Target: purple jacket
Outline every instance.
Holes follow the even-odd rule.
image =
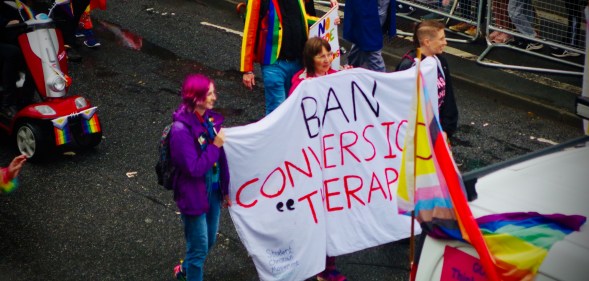
[[[176,172],[173,179],[174,187],[174,198],[181,213],[187,215],[200,215],[209,211],[209,207],[207,189],[205,182],[205,175],[208,170],[212,168],[214,163],[218,161],[220,170],[220,187],[223,195],[228,194],[229,174],[227,160],[223,149],[221,149],[210,143],[203,151],[198,141],[199,136],[206,132],[204,125],[200,122],[195,113],[188,111],[182,105],[173,115],[174,123],[171,130],[170,143],[171,162],[176,168]],[[219,132],[224,118],[220,114],[207,110],[204,115],[212,118],[215,129]]]

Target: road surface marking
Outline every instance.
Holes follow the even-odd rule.
[[[232,29],[217,25],[206,22],[201,22],[201,25],[209,26],[212,27],[223,30],[223,31],[234,34],[238,35],[242,37],[243,37],[243,32],[237,31]]]

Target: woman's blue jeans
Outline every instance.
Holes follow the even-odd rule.
[[[221,201],[221,197],[218,191],[216,192],[210,192],[209,199],[209,212],[199,216],[185,215],[181,215],[184,225],[184,233],[186,241],[186,256],[181,269],[186,273],[187,281],[203,281],[203,266],[209,251],[215,243],[219,225]]]
[[[267,116],[269,114],[275,109],[285,100],[290,89],[292,77],[302,68],[301,62],[298,60],[290,60],[278,59],[274,64],[266,65],[262,65],[261,69],[263,76],[265,92],[265,104],[266,108],[265,112]]]

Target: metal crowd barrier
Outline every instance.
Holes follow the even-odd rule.
[[[466,23],[476,28],[476,32],[472,34],[467,34],[463,32],[467,30],[457,31],[451,30],[448,26],[446,31],[464,38],[462,39],[447,38],[447,40],[452,42],[469,43],[475,41],[481,34],[482,18],[483,0],[449,0],[449,4],[445,6],[442,4],[442,0],[396,0],[397,4],[401,4],[412,7],[417,11],[410,14],[404,14],[397,12],[397,17],[402,18],[416,22],[419,22],[426,18],[440,19],[446,22],[447,26],[451,19],[457,22],[456,24],[461,22]],[[399,30],[398,35],[411,36],[414,34]],[[430,13],[424,16],[423,11]]]
[[[474,42],[478,37],[484,35],[487,46],[477,59],[477,63],[487,66],[501,68],[572,75],[583,75],[583,64],[574,58],[585,55],[585,28],[583,12],[587,4],[587,0],[449,0],[449,5],[443,6],[443,0],[396,0],[396,5],[400,4],[411,7],[417,11],[410,14],[397,12],[397,17],[402,18],[415,22],[420,22],[426,17],[438,18],[446,22],[447,26],[446,31],[460,38],[446,38],[450,42],[469,43]],[[535,67],[495,62],[486,58],[494,48],[504,48],[571,66],[580,68],[579,72],[559,69]],[[454,31],[452,26],[461,22],[474,26],[477,30],[466,35],[465,30]],[[526,44],[516,45],[513,40],[525,40],[543,45],[543,49],[526,49]],[[488,35],[503,33],[502,37],[509,36],[508,42],[494,41]],[[397,30],[397,34],[403,36],[413,36],[412,31]],[[329,6],[329,1],[315,1],[316,4]],[[339,1],[341,10],[345,5],[345,1]],[[564,50],[569,53],[563,55]]]
[[[526,44],[516,46],[503,42],[493,42],[486,36],[487,47],[476,61],[480,64],[493,67],[542,72],[576,75],[583,75],[583,71],[567,71],[559,69],[542,68],[500,63],[485,61],[485,58],[493,48],[506,48],[576,67],[583,69],[583,65],[564,58],[585,55],[583,25],[583,11],[587,1],[578,0],[489,0],[487,7],[486,35],[501,32],[507,34],[513,38],[544,45],[542,49],[548,47],[553,49],[547,52],[559,54],[566,51],[573,55],[558,57],[548,54],[540,49],[532,50],[526,50]]]

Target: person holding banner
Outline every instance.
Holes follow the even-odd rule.
[[[314,37],[307,40],[303,50],[303,62],[304,68],[297,72],[292,78],[291,83],[292,85],[289,92],[289,96],[302,81],[311,78],[322,76],[338,72],[331,67],[331,62],[333,59],[333,54],[331,51],[331,46],[327,40],[318,37]]]
[[[229,174],[227,161],[223,148],[225,135],[221,127],[224,119],[222,115],[212,111],[217,95],[213,82],[206,76],[199,74],[190,74],[184,81],[181,92],[182,102],[179,108],[173,115],[173,124],[171,128],[169,142],[171,163],[175,169],[173,173],[173,181],[174,199],[180,212],[184,227],[184,234],[186,241],[186,256],[183,262],[174,268],[174,277],[180,280],[199,281],[203,280],[203,266],[207,255],[215,243],[219,224],[221,204],[225,207],[231,204],[228,193],[229,181]]]
[[[303,80],[310,79],[335,73],[338,71],[331,68],[331,63],[333,59],[333,54],[331,51],[331,47],[328,41],[319,37],[314,37],[307,40],[303,50],[303,60],[304,68],[295,74],[292,78],[292,86],[289,93],[289,96]],[[348,279],[337,270],[335,263],[336,257],[326,257],[326,266],[325,270],[316,276],[318,281],[345,281]],[[349,68],[347,65],[343,68]]]
[[[305,0],[282,0],[272,1],[250,0],[247,5],[246,17],[241,53],[241,63],[240,70],[243,74],[242,81],[245,87],[252,90],[255,85],[255,76],[253,70],[253,63],[259,63],[261,67],[265,89],[265,114],[268,115],[284,101],[291,86],[291,77],[302,68],[301,62],[302,50],[308,37],[309,27],[318,19],[306,13]],[[332,6],[338,5],[337,0],[330,0]]]
[[[446,59],[441,55],[447,43],[445,36],[444,23],[434,20],[425,20],[416,25],[413,37],[415,47],[421,49],[423,59],[428,56],[433,57],[437,60],[438,66],[438,106],[440,123],[445,134],[448,140],[453,135],[456,130],[458,121],[458,109],[455,100],[450,72]],[[409,69],[416,64],[416,56],[417,50],[415,49],[405,54],[396,68],[397,71]]]

